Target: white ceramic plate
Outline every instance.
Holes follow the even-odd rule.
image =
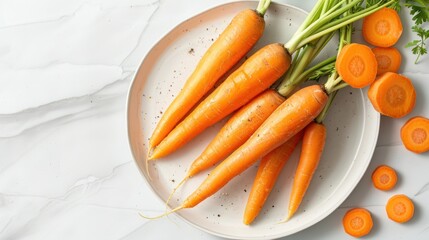
[[[366,97],[366,93],[360,90],[346,88],[338,94],[325,122],[328,130],[327,144],[320,163],[300,209],[292,219],[285,223],[276,224],[286,216],[291,185],[300,147],[296,150],[283,171],[279,180],[260,215],[251,226],[242,225],[242,215],[257,167],[257,164],[229,183],[218,193],[194,208],[183,210],[177,213],[187,222],[203,230],[222,237],[244,239],[276,238],[289,235],[304,229],[320,221],[337,208],[353,190],[363,175],[371,159],[378,135],[379,121],[379,114],[375,112]],[[164,202],[172,190],[185,174],[188,166],[201,152],[225,121],[209,129],[178,151],[161,160],[150,162],[148,166],[151,178],[147,176],[145,162],[147,141],[162,113],[180,90],[189,74],[205,51],[238,11],[247,8],[256,8],[256,2],[246,1],[231,3],[219,6],[199,14],[180,24],[160,40],[145,57],[130,88],[128,102],[127,120],[130,146],[137,165],[149,186],[160,199]],[[258,43],[255,50],[268,43],[288,41],[305,17],[307,13],[294,7],[272,3],[266,15],[266,29],[263,37]],[[171,202],[172,207],[176,206],[201,183],[207,172],[193,178],[178,191]],[[336,44],[332,42],[320,56],[324,58],[335,54]]]

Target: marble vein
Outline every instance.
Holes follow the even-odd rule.
[[[416,197],[428,191],[429,189],[429,183],[427,183],[423,185],[414,195]]]
[[[35,107],[24,109],[18,112],[10,114],[0,114],[0,123],[2,123],[0,127],[0,139],[14,138],[43,124],[52,124],[56,121],[60,121],[65,119],[69,119],[75,116],[98,108],[108,107],[114,102],[119,99],[124,99],[126,94],[131,75],[128,75],[111,83],[104,85],[99,89],[94,92],[81,96],[66,98],[51,102]],[[113,93],[107,93],[113,91],[110,89],[115,89]],[[61,108],[61,112],[57,110]]]
[[[125,65],[125,64],[130,57],[135,51],[143,41],[142,40],[145,35],[146,31],[153,17],[155,16],[159,9],[161,2],[160,0],[157,1],[152,4],[156,7],[155,8],[151,15],[148,17],[147,21],[149,24],[146,24],[141,31],[139,35],[135,45],[134,46],[124,58],[121,62],[120,64],[121,66]]]

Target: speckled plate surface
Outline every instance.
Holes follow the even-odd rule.
[[[328,136],[325,151],[301,207],[294,217],[286,223],[278,224],[285,217],[293,175],[297,162],[299,146],[287,164],[265,206],[260,215],[250,227],[241,223],[245,204],[257,168],[257,164],[226,185],[221,191],[194,208],[180,211],[177,214],[189,223],[203,230],[222,237],[244,239],[276,238],[289,235],[313,225],[327,216],[341,204],[356,186],[367,168],[372,156],[378,135],[380,116],[373,109],[366,97],[365,91],[347,88],[338,94],[325,121],[328,131]],[[257,3],[248,1],[225,4],[211,9],[197,15],[178,25],[159,41],[145,57],[129,90],[127,120],[130,146],[138,168],[154,193],[163,201],[167,199],[170,192],[183,177],[189,165],[208,143],[225,121],[212,127],[178,151],[162,160],[150,162],[147,170],[145,163],[148,138],[152,132],[162,113],[180,90],[192,70],[204,52],[237,12],[245,8],[255,8]],[[263,37],[254,49],[270,43],[288,41],[305,17],[305,12],[292,6],[273,3],[266,15],[266,29]],[[200,184],[208,172],[191,179],[179,190],[171,201],[171,207],[175,207]],[[332,42],[319,57],[325,58],[335,53],[336,45]],[[149,170],[151,178],[146,175]]]

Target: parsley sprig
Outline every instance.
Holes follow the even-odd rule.
[[[427,28],[429,20],[429,0],[405,0],[404,6],[410,9],[410,13],[413,17],[412,18],[415,24],[412,28],[412,31],[416,33],[419,39],[414,40],[407,43],[405,47],[408,48],[412,48],[413,54],[417,55],[415,62],[417,64],[421,56],[428,53],[426,44],[426,40],[429,39],[429,29]]]

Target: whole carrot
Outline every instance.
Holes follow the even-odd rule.
[[[238,13],[227,27],[210,47],[203,56],[192,73],[187,80],[183,88],[166,110],[162,116],[150,138],[149,145],[150,149],[159,144],[163,139],[201,98],[212,88],[217,81],[241,59],[255,44],[263,34],[265,26],[265,22],[263,16],[268,7],[270,1],[260,0],[261,3],[257,10],[246,9]]]
[[[275,184],[277,179],[281,172],[284,166],[293,152],[298,143],[302,139],[303,132],[301,131],[285,143],[280,146],[262,158],[251,190],[249,195],[244,214],[243,219],[243,223],[247,225],[251,224],[258,215],[267,199]]]
[[[326,128],[323,124],[312,122],[306,127],[304,131],[304,135],[302,143],[302,148],[299,161],[294,177],[292,189],[289,202],[288,214],[286,219],[289,219],[297,210],[310,184],[313,175],[316,169],[321,157],[325,143],[326,139]]]

